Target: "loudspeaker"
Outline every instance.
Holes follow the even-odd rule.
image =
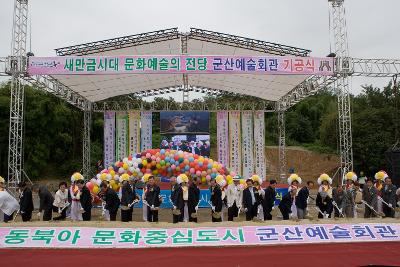
[[[392,179],[393,184],[394,184],[398,187],[400,187],[400,149],[398,148],[392,148],[385,152],[385,153],[388,169],[387,169],[389,177],[393,178]]]

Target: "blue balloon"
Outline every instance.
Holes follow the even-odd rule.
[[[216,173],[212,173],[211,176],[211,178],[216,178]]]
[[[166,157],[165,160],[166,162],[170,162],[170,158],[168,157]]]
[[[189,171],[190,168],[187,164],[185,167],[185,171]]]
[[[184,160],[184,158],[179,158],[179,163],[182,163]]]
[[[202,162],[198,162],[198,166],[201,167],[203,166],[203,163]]]
[[[193,156],[192,158],[191,156],[189,159],[189,162],[193,162],[194,160]]]
[[[168,167],[167,171],[170,172],[172,172],[172,168],[170,167]]]
[[[208,165],[208,169],[212,169],[212,165],[213,166],[210,162]]]
[[[160,152],[161,155],[165,154],[165,149],[161,149]]]

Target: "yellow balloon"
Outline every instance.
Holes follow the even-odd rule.
[[[107,174],[106,173],[102,173],[100,176],[100,178],[102,181],[106,180]]]
[[[98,194],[99,192],[99,187],[96,185],[95,184],[92,190],[94,194]]]
[[[112,184],[112,189],[117,192],[119,189],[119,185],[118,184],[114,184],[113,186]]]
[[[111,180],[109,183],[111,187],[115,187],[113,186],[116,185],[116,181],[115,180]]]
[[[143,166],[147,166],[147,160],[143,160],[142,162]]]
[[[201,181],[203,184],[206,183],[207,179],[206,181],[206,177],[203,177],[202,176]]]
[[[126,163],[123,164],[123,169],[126,170],[128,169],[128,164]]]
[[[112,177],[115,176],[115,172],[116,171],[112,170],[108,173],[110,173]]]

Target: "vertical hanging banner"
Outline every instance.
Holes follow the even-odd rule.
[[[105,111],[104,114],[104,167],[107,168],[107,167],[112,165],[115,161],[115,112],[111,111]]]
[[[116,118],[116,158],[117,160],[121,160],[126,157],[128,156],[128,114],[124,112],[120,112],[122,113],[117,113]]]
[[[230,169],[238,174],[242,174],[241,161],[241,138],[240,111],[230,111],[229,114],[229,126],[230,160]]]
[[[242,159],[243,175],[246,179],[247,178],[254,174],[254,162],[253,139],[253,115],[251,111],[244,111],[243,110],[241,120],[242,118]]]
[[[140,113],[137,111],[129,111],[128,116],[129,114],[129,155],[134,155],[138,153],[140,153]]]
[[[141,116],[140,120],[141,124],[141,150],[151,149],[152,147],[152,112],[146,111],[142,112],[141,111]]]
[[[255,162],[255,173],[258,174],[265,182],[266,176],[266,171],[265,148],[265,124],[264,111],[255,111],[254,114],[254,140]]]
[[[227,167],[229,167],[229,135],[228,112],[226,111],[220,111],[218,112],[217,113],[217,143],[218,157],[218,161],[222,164]]]

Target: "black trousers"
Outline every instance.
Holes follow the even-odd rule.
[[[232,206],[228,208],[228,221],[233,221],[234,216],[235,217],[238,217],[238,212],[239,210],[236,204],[236,201],[235,201]]]
[[[82,212],[82,217],[83,221],[90,221],[91,219],[91,209],[88,209],[90,210],[86,210],[83,214]]]
[[[32,211],[28,212],[21,213],[22,221],[25,222],[30,221],[32,217]]]
[[[151,210],[150,206],[149,208],[148,206],[147,212],[147,216],[148,222],[158,222],[158,210]]]
[[[376,215],[374,211],[367,206],[365,206],[364,218],[369,218],[376,217]]]
[[[264,207],[263,205],[264,220],[272,220],[272,214],[271,216],[272,206],[266,206]]]
[[[121,221],[123,222],[127,222],[132,221],[133,212],[133,208],[129,208],[128,210],[122,210],[121,208]]]
[[[52,214],[53,210],[52,207],[50,208],[46,208],[48,209],[43,210],[43,221],[50,221],[52,218]]]
[[[383,212],[385,215],[385,217],[389,217],[394,218],[395,216],[395,211],[391,208],[387,206],[387,205],[383,203],[382,205]]]
[[[66,219],[66,212],[67,208],[65,208],[59,216],[53,218],[53,220],[62,220]],[[53,210],[54,212],[58,212],[59,208],[55,206],[53,206]]]
[[[328,218],[332,218],[331,217],[333,206],[330,202],[330,205],[328,202],[328,205],[324,205],[319,207],[319,208],[323,214],[325,212],[327,215],[328,213]],[[323,215],[322,214],[318,212],[318,218],[323,218]]]
[[[116,221],[117,213],[119,211],[109,211],[110,217],[110,221]]]
[[[4,222],[8,222],[13,220],[13,218],[14,212],[10,215],[4,214],[4,219],[3,217],[4,221]]]
[[[289,213],[290,215],[289,211],[279,208],[283,217],[283,220],[289,220]]]
[[[253,206],[249,207],[246,213],[246,221],[250,221],[254,219],[253,218],[257,216],[257,213],[258,205],[256,202]]]
[[[221,217],[219,218],[214,218],[212,215],[212,222],[222,222],[222,218]],[[211,211],[211,215],[212,214],[215,212]],[[220,212],[222,212],[221,210]]]

